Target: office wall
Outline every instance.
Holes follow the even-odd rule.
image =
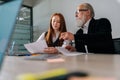
[[[61,12],[65,17],[66,22],[68,31],[72,31],[70,32],[75,33],[77,29],[76,25],[75,24],[75,18],[74,14],[76,10],[76,7],[81,3],[86,2],[90,3],[94,7],[95,13],[95,18],[99,18],[104,17],[109,19],[112,25],[112,27],[113,33],[112,31],[113,38],[120,38],[120,14],[119,16],[120,12],[120,0],[37,0],[35,4],[34,3],[33,11],[33,15],[34,15],[33,19],[34,23],[33,21],[34,29],[34,39],[35,41],[42,32],[47,30],[48,29],[50,16],[55,12]]]

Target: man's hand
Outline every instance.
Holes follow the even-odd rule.
[[[76,48],[72,46],[68,45],[70,46],[66,46],[65,48],[70,51],[73,52],[71,51],[76,51]]]
[[[72,40],[70,41],[74,40],[74,35],[72,33],[68,32],[63,32],[62,34],[61,32],[60,39],[68,40]]]

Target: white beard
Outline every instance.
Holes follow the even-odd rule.
[[[77,19],[76,22],[76,26],[78,27],[82,27],[83,25],[83,21],[79,19]]]
[[[84,15],[82,19],[76,19],[76,26],[80,28],[81,27],[84,25],[85,21],[85,17]]]

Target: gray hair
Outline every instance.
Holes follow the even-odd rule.
[[[89,10],[90,10],[91,17],[94,17],[95,15],[94,10],[91,4],[87,3],[83,3],[82,6],[83,4],[85,8]]]

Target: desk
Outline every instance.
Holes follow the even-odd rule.
[[[5,58],[3,66],[1,71],[0,80],[17,80],[14,78],[19,75],[25,73],[41,73],[48,70],[59,68],[64,68],[68,70],[69,71],[75,71],[75,70],[79,71],[83,71],[87,72],[92,76],[108,76],[119,77],[120,79],[120,55],[108,55],[92,54],[88,54],[87,56],[85,55],[76,56],[72,57],[67,57],[63,56],[63,57],[65,60],[65,62],[57,63],[49,63],[45,61],[39,61],[25,60],[24,57],[18,57],[10,56],[6,56],[6,58]]]

